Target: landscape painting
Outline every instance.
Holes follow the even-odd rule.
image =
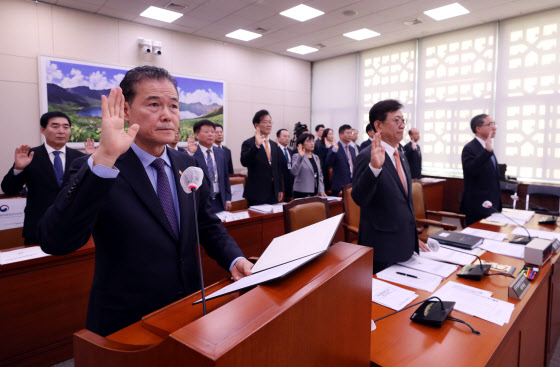
[[[78,143],[83,142],[90,138],[99,141],[101,122],[101,95],[108,96],[110,89],[118,87],[128,69],[120,67],[96,64],[46,57],[41,57],[40,67],[41,113],[49,111],[61,111],[67,114],[72,122],[70,142]],[[192,127],[194,123],[202,119],[208,119],[224,126],[224,83],[220,81],[207,80],[177,75],[173,75],[176,79],[179,94],[180,124],[180,141],[186,141],[188,136],[193,133]]]

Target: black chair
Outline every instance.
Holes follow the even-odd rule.
[[[517,194],[518,188],[518,184],[517,182],[505,181],[500,181],[500,185],[501,193],[506,195],[512,199],[512,204],[503,203],[502,206],[505,208],[511,208],[515,210],[518,197]]]
[[[539,213],[556,216],[559,215],[560,209],[560,186],[530,185],[527,188],[526,203],[525,210],[532,210]],[[551,197],[555,198],[559,201],[558,211],[551,210],[540,207],[534,208],[530,208],[529,202],[530,196]]]

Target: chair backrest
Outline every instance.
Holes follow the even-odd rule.
[[[287,233],[300,229],[328,218],[329,217],[328,202],[326,198],[316,197],[312,197],[308,198],[293,200],[283,206],[284,221],[285,227],[285,233]]]
[[[508,195],[508,196],[512,195],[516,198],[512,198],[512,208],[514,209],[516,208],[517,198],[516,200],[518,188],[518,183],[506,181],[500,181],[500,186],[501,192]],[[504,204],[504,208],[506,206],[505,202]]]
[[[246,180],[247,176],[248,175],[239,174],[231,174],[233,175],[229,175],[230,183],[231,186],[239,184],[243,184],[244,187],[245,183]],[[248,209],[248,205],[247,201],[244,199],[240,201],[238,201],[232,202],[232,211]]]
[[[413,180],[412,185],[413,204],[414,208],[415,218],[420,219],[426,219],[426,210],[422,184],[420,180]]]
[[[526,202],[526,210],[529,210],[529,203],[531,195],[535,196],[554,197],[558,199],[559,203],[558,211],[560,214],[560,186],[532,185],[528,185],[527,189]],[[540,212],[548,212],[557,213],[555,212],[544,209]]]
[[[356,204],[351,196],[352,189],[352,185],[350,184],[343,187],[342,192],[343,203],[345,215],[343,219],[344,223],[349,226],[356,227],[354,228],[359,228],[360,218],[360,207]]]

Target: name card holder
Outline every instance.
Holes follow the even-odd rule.
[[[508,297],[511,298],[521,300],[525,295],[529,289],[531,285],[529,281],[524,274],[520,273],[512,282],[508,288]]]

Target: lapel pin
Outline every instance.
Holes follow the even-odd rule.
[[[183,171],[179,170],[179,175],[182,176],[182,172]]]

